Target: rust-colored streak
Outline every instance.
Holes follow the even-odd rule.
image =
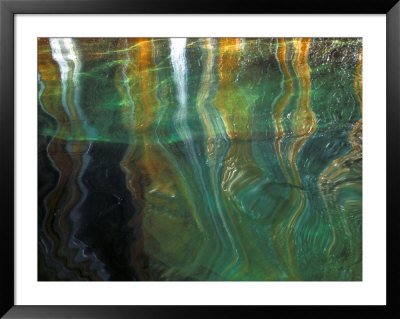
[[[149,267],[144,245],[143,220],[146,207],[146,202],[145,198],[147,189],[152,185],[153,178],[157,176],[165,167],[165,163],[153,160],[158,157],[152,145],[154,130],[159,104],[156,95],[157,82],[156,71],[156,67],[154,59],[154,46],[151,39],[127,39],[127,45],[130,49],[128,53],[132,62],[128,64],[126,71],[128,78],[133,80],[130,83],[130,89],[135,105],[135,111],[134,124],[132,133],[133,137],[133,143],[128,149],[121,164],[126,176],[127,187],[130,191],[135,201],[134,203],[138,210],[132,219],[129,223],[134,231],[135,241],[131,248],[131,262],[140,280],[148,280],[149,276]]]
[[[279,44],[277,54],[278,59],[280,63],[284,76],[284,93],[280,99],[277,102],[274,113],[274,119],[276,124],[277,134],[275,144],[275,149],[278,156],[279,161],[285,176],[288,182],[291,182],[291,179],[285,165],[282,157],[280,144],[283,137],[283,129],[281,121],[282,121],[282,114],[291,97],[293,93],[293,81],[287,66],[286,61],[286,46],[285,39],[279,38]]]
[[[220,84],[222,87],[226,85],[231,86],[234,81],[237,74],[239,70],[240,64],[240,53],[241,49],[240,44],[240,39],[234,38],[220,38],[220,51],[218,69],[218,73],[220,81]]]
[[[151,39],[134,39],[127,42],[135,41],[135,48],[132,53],[133,54],[132,59],[137,63],[131,64],[132,69],[127,71],[133,74],[136,80],[131,90],[135,94],[136,114],[136,131],[141,132],[152,129],[152,127],[156,121],[155,117],[157,113],[159,104],[155,92],[157,86],[156,67],[154,59],[154,46]],[[147,133],[142,136],[146,139]]]
[[[295,140],[292,145],[289,156],[289,161],[291,165],[291,170],[294,177],[294,184],[300,188],[302,185],[296,163],[297,156],[301,148],[307,140],[316,131],[316,118],[310,104],[311,83],[310,70],[308,63],[309,46],[311,42],[311,38],[300,38],[295,40],[295,56],[293,60],[293,67],[298,79],[300,88],[300,94],[297,101],[297,107],[293,117],[293,128],[295,135]],[[287,227],[288,231],[286,232],[287,236],[286,240],[288,249],[288,258],[292,274],[296,279],[298,276],[295,264],[295,256],[296,254],[292,244],[293,240],[295,223],[299,218],[304,210],[305,204],[305,199],[304,194],[299,191],[292,190],[290,196],[293,203],[296,196],[297,207],[289,221]]]
[[[359,51],[358,58],[358,62],[356,68],[354,83],[354,87],[355,93],[359,102],[361,115],[363,110],[362,107],[362,88],[363,84],[362,75],[362,55],[363,51],[362,46]]]
[[[356,68],[354,79],[354,91],[360,106],[360,112],[362,117],[363,111],[362,90],[363,85],[362,76],[362,46],[359,51],[358,58],[358,62]],[[350,135],[350,140],[354,150],[361,153],[362,149],[361,140],[357,139],[358,136],[361,136],[362,126],[362,118],[356,123]]]
[[[311,38],[299,38],[295,43],[296,55],[293,62],[293,66],[299,81],[300,89],[300,93],[297,104],[297,108],[294,114],[294,121],[293,125],[295,136],[298,137],[292,147],[290,161],[297,186],[301,185],[300,177],[299,176],[296,165],[296,157],[301,148],[306,141],[316,130],[316,118],[310,104],[311,81],[310,76],[310,68],[307,62],[308,59],[309,49]]]
[[[223,120],[228,135],[230,139],[243,137],[243,133],[246,132],[245,128],[248,124],[248,121],[240,115],[245,113],[244,109],[246,104],[244,98],[239,91],[235,82],[237,76],[240,68],[241,56],[241,39],[233,38],[221,38],[219,44],[219,53],[218,68],[219,84],[220,86],[215,98],[215,104]]]

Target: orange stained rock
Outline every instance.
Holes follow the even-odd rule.
[[[220,38],[219,49],[218,72],[220,86],[215,99],[216,106],[222,117],[227,133],[230,138],[244,138],[248,135],[247,128],[249,124],[249,115],[247,112],[247,103],[235,82],[235,80],[240,68],[241,58],[241,38]]]
[[[239,70],[240,64],[241,42],[241,38],[220,38],[220,52],[219,57],[218,72],[220,80],[220,85],[230,85],[234,80]]]
[[[354,83],[354,89],[358,100],[360,105],[360,110],[362,116],[362,88],[363,84],[362,75],[362,53],[363,51],[362,46],[359,51],[358,58],[358,62],[356,68]]]
[[[354,79],[354,90],[358,101],[360,106],[361,117],[363,109],[362,104],[362,88],[363,84],[362,77],[362,46],[359,51],[358,58],[358,62],[356,68]],[[355,151],[360,152],[362,151],[361,140],[357,137],[362,135],[362,118],[356,123],[350,135],[350,140]]]
[[[293,81],[287,66],[286,61],[286,43],[284,38],[279,38],[278,40],[279,44],[277,54],[278,59],[280,63],[284,76],[284,93],[275,106],[274,118],[276,125],[277,134],[275,144],[275,148],[283,171],[288,182],[290,182],[290,177],[287,171],[282,157],[280,143],[283,136],[283,130],[281,120],[282,114],[284,109],[287,105],[293,93]]]
[[[134,77],[136,81],[132,81],[131,90],[134,95],[134,100],[136,107],[136,111],[135,126],[137,131],[142,132],[151,129],[152,124],[156,123],[156,116],[159,104],[159,103],[156,97],[157,77],[155,71],[156,67],[154,59],[154,47],[152,39],[144,39],[128,39],[128,47],[133,47],[130,57],[135,63],[130,63],[127,72],[127,78]]]
[[[311,70],[307,62],[311,40],[310,38],[299,38],[294,41],[295,49],[295,56],[293,60],[293,66],[299,82],[300,92],[297,102],[297,108],[294,114],[292,125],[296,136],[288,154],[295,185],[300,186],[302,185],[296,163],[296,159],[299,152],[306,141],[316,131],[316,117],[310,105],[311,82],[310,71]],[[296,201],[297,207],[289,221],[288,225],[288,229],[292,229],[295,224],[304,211],[305,205],[305,198],[303,193],[291,191],[291,201]],[[294,233],[287,231],[286,238],[287,247],[291,247],[288,251],[288,259],[292,275],[295,279],[298,276],[295,264],[295,251],[290,244],[293,240]]]
[[[300,94],[297,103],[297,108],[294,113],[293,126],[296,136],[303,137],[294,146],[292,161],[293,162],[298,152],[306,139],[314,133],[316,129],[316,118],[310,104],[311,81],[310,78],[310,68],[307,62],[309,51],[309,47],[311,40],[310,38],[299,38],[301,39],[296,39],[295,44],[296,55],[293,61],[293,66],[299,81],[300,89]]]

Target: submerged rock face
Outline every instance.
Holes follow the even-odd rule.
[[[362,41],[354,38],[174,38],[147,39],[131,38],[40,38],[38,42],[39,226],[39,280],[161,280],[332,281],[362,280]]]

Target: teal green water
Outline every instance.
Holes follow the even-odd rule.
[[[218,39],[119,39],[53,39],[41,38],[38,43],[39,109],[39,178],[39,232],[43,238],[44,247],[39,247],[40,263],[39,272],[45,280],[229,280],[345,281],[362,279],[362,45],[361,39],[306,38]]]

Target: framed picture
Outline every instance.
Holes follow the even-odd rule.
[[[398,282],[394,259],[397,242],[395,188],[398,157],[400,5],[397,1],[315,1],[236,5],[213,2],[96,0],[80,1],[0,1],[1,18],[0,127],[1,224],[1,314],[6,318],[106,318],[199,317],[255,314],[346,317],[362,314],[385,318],[399,316],[396,288]]]

